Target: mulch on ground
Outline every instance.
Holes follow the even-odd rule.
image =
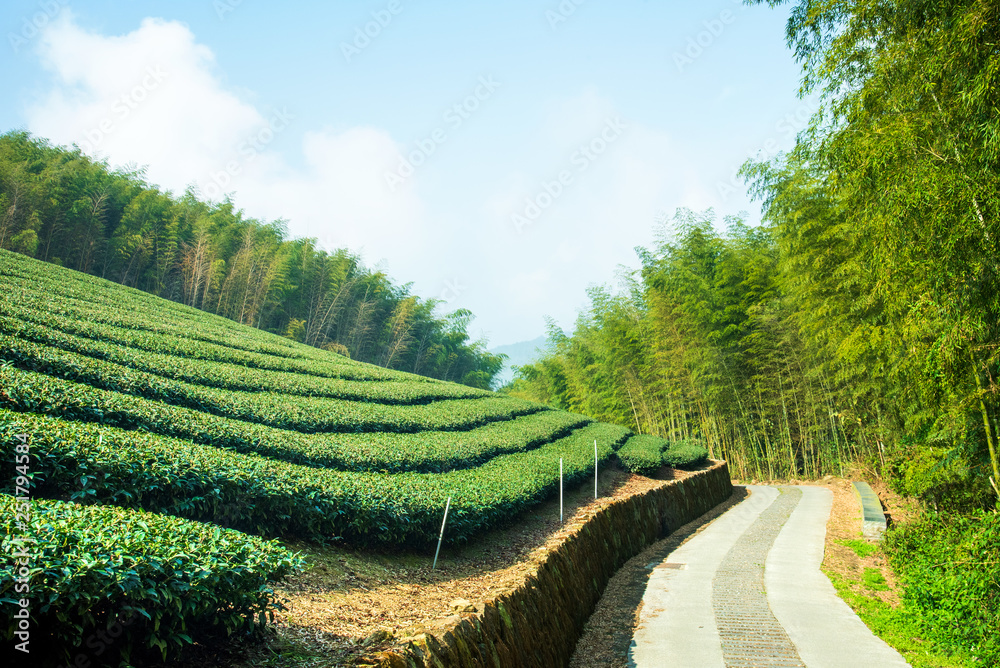
[[[854,540],[863,540],[861,528],[861,506],[854,492],[850,481],[837,478],[822,481],[834,494],[834,501],[830,520],[827,525],[826,550],[823,565],[824,570],[838,575],[851,582],[863,581],[864,569],[875,569],[882,575],[888,588],[884,590],[858,589],[859,593],[869,596],[875,596],[893,607],[900,605],[900,594],[894,573],[885,558],[878,552],[862,558],[844,542]],[[905,522],[917,515],[918,509],[914,501],[900,497],[878,479],[859,476],[855,479],[867,481],[878,496],[890,522]]]
[[[360,655],[386,648],[419,628],[438,624],[455,614],[451,604],[460,599],[481,610],[482,603],[518,586],[532,567],[530,556],[558,538],[562,529],[616,500],[656,487],[666,480],[681,479],[692,474],[666,467],[653,479],[631,474],[619,468],[609,468],[599,476],[600,499],[593,499],[593,482],[566,490],[564,497],[565,524],[560,525],[558,498],[546,502],[517,518],[510,527],[488,533],[463,549],[443,549],[436,570],[431,569],[433,553],[416,555],[290,543],[288,547],[303,552],[311,566],[275,589],[287,609],[277,614],[274,636],[267,643],[229,644],[197,648],[183,668],[226,666],[232,668],[347,665]]]

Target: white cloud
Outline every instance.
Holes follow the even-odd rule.
[[[261,110],[226,87],[217,71],[214,54],[182,23],[147,17],[135,31],[117,37],[86,32],[67,11],[45,29],[38,48],[42,63],[53,75],[52,86],[26,113],[30,130],[59,144],[77,143],[87,154],[106,158],[114,165],[133,163],[148,166],[148,180],[177,193],[194,184],[203,197],[218,200],[228,192],[251,217],[288,220],[292,235],[318,237],[326,248],[347,247],[367,253],[369,261],[400,257],[405,260],[393,266],[394,273],[413,268],[405,259],[419,251],[423,240],[420,201],[406,184],[391,194],[385,184],[384,172],[398,157],[399,149],[385,130],[357,127],[341,131],[296,129],[301,136],[304,167],[295,170],[271,143],[295,122],[294,111],[284,108]]]
[[[293,221],[293,229],[297,234],[316,237],[328,249],[345,247],[370,254],[369,260],[391,259],[394,275],[401,270],[414,270],[414,257],[420,253],[426,243],[426,229],[422,217],[423,208],[412,187],[406,183],[392,193],[386,185],[384,174],[398,159],[400,148],[384,130],[361,127],[338,133],[329,130],[306,133],[303,142],[305,168],[269,178],[267,174],[260,174],[260,187],[246,190],[241,198],[251,209],[272,217],[286,217]],[[405,281],[408,275],[402,274],[397,277]]]
[[[85,152],[109,158],[114,163],[135,162],[149,166],[149,179],[165,187],[180,190],[201,175],[218,168],[219,156],[232,152],[245,136],[267,122],[255,108],[222,88],[215,73],[215,59],[210,49],[196,43],[190,31],[180,23],[146,18],[138,29],[125,35],[109,37],[85,31],[75,24],[70,13],[65,12],[43,32],[38,49],[44,66],[55,75],[52,89],[26,112],[31,130],[58,143],[78,143]]]
[[[182,23],[149,18],[128,35],[110,36],[85,31],[65,12],[38,40],[39,56],[53,76],[44,95],[26,111],[29,130],[60,144],[76,143],[115,164],[147,164],[149,181],[177,192],[194,183],[203,196],[218,199],[228,191],[249,216],[266,219],[285,218],[293,235],[317,237],[326,248],[345,247],[361,253],[371,266],[387,259],[389,273],[401,282],[415,281],[415,290],[427,298],[448,295],[448,308],[469,307],[496,344],[537,337],[545,314],[571,329],[577,308],[585,304],[587,284],[613,281],[617,264],[636,266],[634,246],[651,240],[656,212],[686,205],[702,208],[716,197],[713,183],[704,183],[709,165],[687,163],[671,135],[623,115],[624,128],[583,170],[572,159],[581,146],[595,141],[620,114],[615,104],[592,86],[571,97],[552,98],[517,164],[510,164],[487,196],[474,168],[483,157],[455,140],[460,172],[440,170],[444,163],[435,163],[391,190],[384,177],[411,148],[380,127],[341,127],[303,128],[291,108],[262,109],[224,83],[213,54]],[[531,226],[518,235],[510,217],[562,171],[572,171],[573,180]],[[430,191],[428,180],[439,188],[427,207],[420,194]]]

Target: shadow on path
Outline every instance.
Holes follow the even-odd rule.
[[[628,664],[628,652],[641,610],[642,600],[653,568],[662,563],[668,555],[696,534],[710,522],[746,498],[749,493],[744,486],[734,486],[733,493],[729,499],[697,519],[681,527],[627,562],[610,581],[599,604],[590,618],[578,643],[570,664],[571,668],[626,668]]]

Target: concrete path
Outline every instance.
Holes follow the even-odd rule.
[[[642,612],[629,655],[629,665],[638,668],[673,667],[740,668],[754,666],[804,666],[810,668],[904,667],[908,665],[897,652],[875,636],[837,595],[827,577],[819,570],[824,551],[826,527],[832,505],[832,493],[825,488],[802,486],[787,487],[747,486],[751,496],[721,515],[659,564],[650,564],[652,571],[643,600]]]

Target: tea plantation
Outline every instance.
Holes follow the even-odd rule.
[[[569,483],[593,476],[595,442],[600,462],[605,462],[632,437],[627,429],[520,400],[358,362],[87,275],[0,250],[0,484],[5,559],[0,574],[0,598],[5,612],[26,609],[27,621],[9,624],[7,647],[30,635],[32,651],[54,651],[54,660],[69,663],[90,636],[128,617],[111,657],[135,660],[151,650],[159,657],[170,656],[199,633],[247,633],[263,627],[276,604],[269,584],[295,571],[303,562],[276,540],[338,541],[373,548],[429,550],[436,541],[446,500],[452,498],[445,541],[463,544],[485,530],[505,524],[557,491],[560,458]]]

